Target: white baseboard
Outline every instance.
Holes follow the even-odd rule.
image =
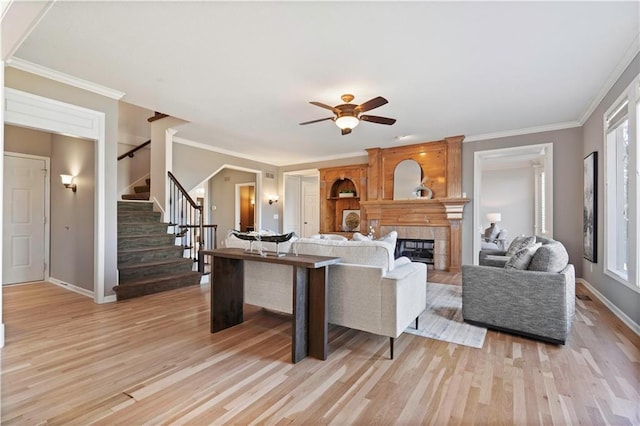
[[[94,300],[94,292],[74,285],[55,278],[49,276],[48,281],[54,284],[69,290],[88,297]]]
[[[52,277],[48,277],[47,281],[64,288],[77,293],[94,299],[94,292],[74,285]],[[103,298],[103,303],[111,303],[117,301],[116,295],[108,295]]]
[[[636,334],[640,337],[640,325],[635,322],[608,299],[594,287],[589,283],[585,280],[581,278],[576,278],[576,282],[578,282],[582,284],[595,296],[617,317],[626,325]]]

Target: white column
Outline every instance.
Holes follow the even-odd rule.
[[[172,117],[167,117],[151,122],[150,177],[151,183],[150,196],[150,200],[155,202],[157,207],[162,209],[164,220],[168,221],[168,195],[167,172],[172,170],[172,156],[173,136],[177,131],[175,128],[188,122]]]
[[[0,105],[3,107],[0,107],[0,152],[4,153],[4,119],[5,111],[4,104],[5,106],[4,93],[4,68],[5,66],[4,61],[0,61]],[[3,180],[4,156],[3,154],[3,158],[0,162],[0,234],[3,235],[3,194],[4,184]],[[0,288],[0,348],[4,347],[5,337],[4,339],[5,333],[4,332],[5,328],[2,315],[3,307],[3,302],[2,298],[3,290],[4,289]],[[0,277],[2,277],[3,269],[2,260],[3,258],[2,245],[0,245]]]

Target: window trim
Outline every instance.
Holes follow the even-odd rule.
[[[604,237],[603,252],[603,274],[633,290],[640,293],[640,237],[638,233],[640,226],[640,196],[637,191],[640,186],[640,153],[638,147],[640,140],[640,135],[638,131],[640,119],[640,74],[634,79],[620,95],[603,114],[603,160],[604,170],[603,177],[604,181],[603,214]],[[609,130],[607,118],[615,117],[624,106],[628,109],[626,116],[629,120],[628,129],[630,139],[629,150],[630,163],[629,168],[629,226],[627,248],[627,275],[626,279],[615,270],[609,268],[609,251],[613,240],[611,234],[617,234],[616,229],[610,229],[609,204],[611,200],[609,189],[610,174],[611,170],[609,166],[610,158],[608,138]],[[619,126],[620,117],[616,117],[614,127]]]

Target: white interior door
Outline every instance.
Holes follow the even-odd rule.
[[[3,285],[31,281],[39,281],[44,279],[45,252],[45,187],[46,165],[45,160],[19,157],[5,155],[4,169],[3,248]]]
[[[298,235],[302,234],[300,225],[301,221],[301,205],[300,201],[301,187],[301,180],[299,176],[293,175],[285,175],[284,189],[283,224],[283,230],[285,233],[294,232]]]
[[[303,206],[303,236],[308,237],[319,232],[319,177],[305,177],[302,182]]]

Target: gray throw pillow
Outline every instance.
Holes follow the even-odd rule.
[[[568,264],[568,254],[562,243],[558,242],[554,242],[552,243],[542,245],[536,252],[531,260],[528,269],[534,271],[553,272],[558,273],[565,269]]]
[[[510,245],[505,255],[508,256],[513,256],[517,252],[523,249],[528,248],[534,245],[536,241],[536,237],[534,236],[524,237],[526,236],[519,236],[514,239]]]
[[[500,230],[499,226],[496,224],[492,224],[485,230],[484,237],[485,239],[489,240],[497,238],[498,234],[499,234]]]
[[[513,269],[524,270],[528,269],[530,263],[533,257],[536,252],[542,245],[541,243],[537,243],[532,246],[521,250],[520,250],[510,257],[504,267],[506,269]]]

